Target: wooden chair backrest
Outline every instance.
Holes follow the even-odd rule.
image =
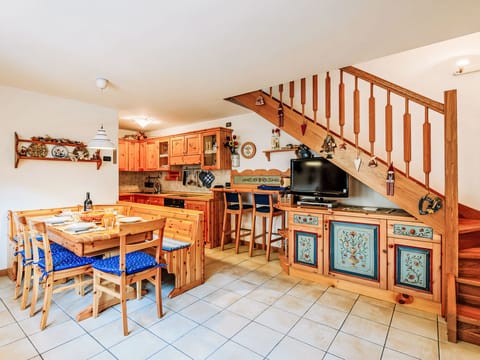
[[[140,251],[150,249],[155,249],[155,261],[160,264],[163,236],[166,221],[165,217],[160,219],[156,219],[143,222],[127,224],[121,224],[119,233],[120,239],[120,270],[125,274],[126,254],[136,251]],[[158,236],[154,236],[155,232]]]
[[[14,219],[17,231],[17,251],[23,248],[24,254],[24,260],[31,260],[33,257],[31,244],[29,240],[29,236],[30,236],[26,216],[19,216],[15,213]]]
[[[27,225],[32,217],[36,217],[54,215],[62,213],[64,211],[79,211],[81,206],[72,206],[70,207],[65,207],[46,209],[19,210],[15,211],[9,210],[9,237],[11,241],[17,235],[17,230],[15,222],[15,216],[26,216]]]
[[[46,273],[53,271],[53,263],[49,240],[48,235],[46,229],[46,224],[43,222],[30,222],[30,235],[32,244],[33,254],[33,259],[35,263],[39,261],[39,249],[42,249],[44,253],[45,263],[45,269],[44,269]],[[37,237],[39,234],[42,238],[42,240],[38,240]]]

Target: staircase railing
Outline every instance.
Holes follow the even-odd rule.
[[[427,199],[438,196],[442,202],[442,209],[438,212],[443,215],[435,228],[442,236],[442,313],[451,322],[453,317],[446,313],[456,307],[450,302],[447,310],[447,294],[455,293],[455,289],[451,289],[451,281],[447,281],[447,273],[454,277],[458,276],[458,180],[456,90],[445,91],[443,103],[434,100],[390,82],[357,68],[349,66],[332,73],[328,72],[324,75],[324,86],[319,84],[320,75],[313,75],[310,79],[305,78],[272,87],[263,92],[278,102],[278,126],[283,126],[283,122],[290,118],[301,116],[301,132],[288,124],[284,124],[290,134],[305,143],[315,144],[325,140],[321,138],[325,132],[309,133],[308,128],[312,126],[319,126],[339,139],[338,148],[343,149],[346,145],[355,147],[357,160],[366,153],[370,159],[369,164],[374,166],[377,161],[393,167],[396,174],[401,174],[402,187],[405,191],[403,176],[412,183],[419,184],[425,189]],[[379,171],[367,175],[357,173],[356,177],[367,184],[366,175],[376,181],[378,191]],[[254,109],[261,115],[272,118],[273,110]],[[332,85],[336,80],[338,84],[338,93],[332,91]],[[324,96],[324,108],[319,107],[319,98]],[[448,328],[455,332],[454,324],[449,323]],[[433,218],[439,214],[427,214],[422,219],[429,216]],[[339,159],[340,165],[345,166],[345,159]],[[408,193],[409,200],[415,201],[415,197]],[[435,210],[427,207],[427,213]],[[409,212],[415,208],[410,204]],[[355,172],[347,169],[354,177]],[[313,150],[323,149],[323,145]],[[411,213],[418,217],[418,213]]]

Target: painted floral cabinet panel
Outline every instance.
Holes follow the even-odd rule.
[[[438,242],[409,240],[389,237],[388,242],[389,283],[388,288],[391,290],[436,301],[440,301],[440,243]]]
[[[381,288],[386,288],[387,281],[386,268],[386,221],[379,219],[356,219],[351,217],[333,216],[325,216],[325,246],[329,248],[325,250],[325,259],[324,272],[336,277],[367,284]]]

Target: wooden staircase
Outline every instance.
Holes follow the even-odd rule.
[[[347,67],[341,69],[337,75],[325,74],[324,87],[319,86],[319,75],[312,76],[307,91],[307,79],[300,80],[227,98],[227,100],[250,109],[318,153],[331,156],[331,161],[357,179],[442,234],[442,313],[447,320],[449,341],[463,340],[480,344],[480,211],[458,204],[457,135],[456,90],[444,91],[444,104],[428,98],[356,68]],[[419,200],[425,196],[439,198],[443,206],[438,210],[419,215]],[[394,164],[395,178],[394,193],[387,196],[386,189],[387,170]],[[436,179],[443,178],[443,194],[430,188],[431,172]],[[437,146],[438,139],[432,138],[432,133],[444,133],[442,148],[432,153],[432,145]],[[328,136],[334,139],[335,147],[333,153],[326,148],[324,142]],[[440,154],[444,171],[440,175],[436,171]],[[333,80],[338,80],[338,93],[331,90]],[[319,95],[325,96],[324,108],[320,109]],[[369,162],[375,156],[377,167],[368,167]],[[385,106],[379,110],[380,103],[383,93]],[[332,100],[336,96],[338,107],[332,107]],[[417,121],[419,108],[424,122]],[[401,115],[400,122],[394,119],[400,109]],[[441,130],[431,131],[435,126]],[[423,171],[423,181],[419,179]],[[375,129],[382,128],[382,133]],[[419,148],[421,156],[417,156]],[[361,165],[357,168],[358,160]]]
[[[462,340],[473,343],[480,344],[480,219],[465,219],[461,218],[459,221],[459,235],[458,278],[456,279],[457,319],[457,337]]]

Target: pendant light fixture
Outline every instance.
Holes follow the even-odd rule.
[[[94,138],[89,142],[87,146],[88,148],[97,149],[115,149],[115,145],[113,143],[108,137],[105,130],[102,125],[100,129],[98,129],[96,134]]]
[[[102,123],[100,130],[99,128],[94,138],[88,143],[87,147],[93,149],[99,149],[110,150],[115,149],[115,145],[108,137]],[[107,79],[98,77],[96,80],[96,87],[99,88],[103,92],[110,82]]]

